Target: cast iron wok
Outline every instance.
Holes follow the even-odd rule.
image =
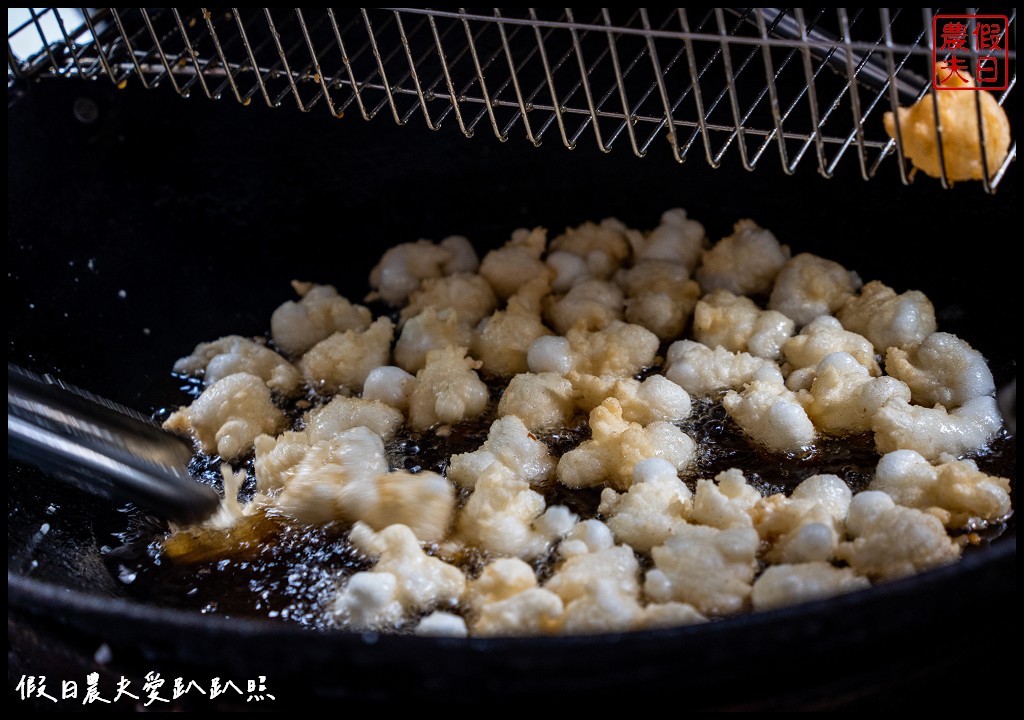
[[[1015,375],[1013,263],[1003,248],[1014,222],[1015,166],[994,199],[970,184],[946,193],[927,177],[903,188],[891,172],[866,184],[852,160],[833,181],[807,170],[789,178],[767,163],[751,174],[732,164],[715,172],[696,159],[677,167],[666,150],[641,160],[627,154],[543,147],[389,125],[179,98],[163,91],[116,91],[103,84],[49,81],[13,90],[8,117],[8,360],[61,378],[146,412],[169,403],[170,365],[198,342],[231,333],[260,334],[294,278],[333,283],[351,298],[362,297],[371,262],[390,244],[460,232],[485,249],[502,243],[514,226],[543,224],[552,229],[612,215],[637,226],[652,227],[663,209],[682,205],[718,238],[739,218],[752,217],[798,250],[816,252],[896,287],[923,289],[938,307],[940,328],[960,334],[987,354],[1001,383]],[[99,555],[126,517],[13,463],[9,467],[9,687],[25,673],[83,680],[86,672],[100,671],[102,688],[158,670],[164,678],[266,678],[277,709],[318,703],[344,711],[337,700],[532,701],[674,700],[677,708],[944,707],[993,711],[1012,694],[987,680],[997,669],[994,652],[1015,638],[1015,533],[1013,529],[957,564],[833,600],[679,629],[589,637],[456,640],[313,632],[281,623],[202,615],[132,601]],[[179,708],[246,707],[245,698],[192,696],[177,700]],[[72,104],[81,97],[97,104],[100,119],[86,126],[74,119]]]

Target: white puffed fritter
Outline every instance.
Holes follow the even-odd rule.
[[[656,602],[676,601],[690,604],[703,614],[712,616],[732,614],[745,609],[749,604],[752,583],[757,565],[757,553],[760,541],[754,528],[732,528],[725,530],[699,525],[688,525],[681,528],[663,544],[651,550],[655,568],[647,572],[644,588],[647,597]]]
[[[904,400],[897,398],[891,399],[875,413],[872,423],[877,450],[883,454],[900,449],[913,449],[931,461],[944,453],[956,456],[976,452],[985,446],[996,434],[1002,426],[1002,419],[993,397],[986,396],[972,399],[950,413],[941,405],[930,408],[910,404]]]
[[[724,289],[739,295],[766,295],[771,292],[776,276],[791,256],[788,246],[781,245],[771,232],[759,226],[752,220],[744,219],[735,224],[733,234],[720,240],[703,254],[702,261],[696,272],[696,278],[705,293],[718,289]]]
[[[211,342],[197,344],[191,355],[176,360],[173,368],[175,372],[202,376],[205,385],[210,385],[229,375],[242,372],[260,377],[271,390],[288,396],[297,390],[302,378],[298,370],[283,357],[266,346],[247,338],[231,334]]]
[[[321,393],[348,392],[360,392],[367,376],[374,368],[389,364],[394,326],[390,319],[381,316],[363,331],[350,330],[335,333],[315,345],[303,355],[298,364],[311,388]]]
[[[835,262],[810,253],[800,253],[787,262],[776,277],[768,305],[769,309],[781,312],[793,319],[799,327],[822,315],[833,315],[863,285],[858,275]]]
[[[482,362],[482,370],[487,374],[507,377],[528,371],[528,353],[534,341],[541,337],[553,335],[544,324],[540,314],[541,301],[549,288],[547,278],[540,277],[523,284],[516,293],[509,298],[505,309],[496,311],[489,317],[482,320],[475,330],[472,340],[473,356]]]
[[[749,437],[773,452],[786,453],[799,453],[808,448],[814,441],[816,434],[815,428],[795,393],[780,382],[756,380],[746,385],[741,394],[730,390],[722,400],[723,407]]]
[[[686,419],[690,414],[692,405],[689,395],[683,388],[662,375],[651,375],[642,382],[635,379],[612,376],[593,376],[573,372],[568,375],[568,380],[572,383],[578,408],[588,414],[607,398],[615,398],[619,402],[625,420],[645,425],[659,421],[676,422]]]
[[[545,261],[551,280],[551,290],[556,293],[566,293],[577,283],[592,278],[585,259],[566,251],[557,251],[549,254]]]
[[[480,610],[471,626],[472,634],[480,636],[514,636],[556,634],[561,629],[564,606],[561,597],[543,588],[534,587],[485,605]]]
[[[779,493],[760,499],[752,511],[756,528],[762,540],[772,544],[765,558],[774,563],[828,562],[832,559],[839,542],[844,536],[844,524],[853,495],[849,487],[840,477],[830,474],[822,474],[809,477],[798,485],[789,497]]]
[[[797,564],[780,564],[767,568],[758,578],[753,585],[751,599],[754,610],[768,610],[808,601],[830,597],[870,587],[870,583],[866,578],[858,576],[849,568],[838,568],[826,562],[810,562]]]
[[[565,335],[572,328],[587,330],[601,330],[614,321],[621,321],[624,317],[624,295],[621,289],[613,282],[595,279],[588,279],[577,282],[564,296],[548,296],[544,302],[544,315],[546,320],[558,333]]]
[[[615,547],[615,538],[610,527],[600,520],[592,518],[593,519],[579,521],[564,537],[558,547],[558,557],[564,560],[574,556],[597,552]]]
[[[951,540],[939,518],[916,509],[899,506],[885,492],[863,491],[853,498],[847,515],[846,526],[850,541],[840,544],[836,554],[838,559],[846,561],[855,572],[873,579],[892,579],[906,576],[955,561],[960,556],[960,546]]]
[[[825,356],[819,363],[809,392],[802,392],[799,397],[816,428],[824,433],[838,436],[871,431],[874,416],[880,408],[893,398],[908,402],[911,396],[910,390],[905,383],[891,376],[871,377],[868,370],[852,356],[844,352],[837,352]]]
[[[409,425],[415,430],[425,430],[439,424],[453,424],[479,415],[486,407],[489,396],[487,387],[474,370],[480,366],[480,362],[466,357],[466,347],[449,347],[442,350],[433,350],[428,353],[425,367],[417,373],[415,387],[410,397],[409,408]]]
[[[429,308],[455,310],[460,321],[472,327],[495,310],[498,303],[494,293],[486,279],[476,274],[460,273],[453,275],[426,279],[418,290],[412,293],[407,304],[401,309],[400,316],[402,324]]]
[[[863,336],[845,329],[835,317],[821,316],[806,325],[799,334],[788,339],[783,346],[783,355],[786,361],[788,371],[792,372],[806,368],[815,368],[827,356],[837,352],[843,352],[853,357],[874,376],[880,375],[881,371],[875,359],[875,349],[871,342]],[[813,375],[809,374],[808,387]],[[789,383],[791,389],[796,389],[793,384]]]
[[[554,542],[567,533],[576,523],[577,517],[563,506],[548,507],[543,496],[531,489],[528,481],[520,479],[510,470],[499,463],[492,463],[477,477],[475,488],[460,512],[458,520],[458,538],[468,545],[478,547],[494,554],[532,559],[546,552]]]
[[[910,387],[914,403],[930,407],[938,403],[951,410],[974,398],[993,394],[996,390],[992,374],[983,355],[957,336],[949,333],[935,332],[924,339],[921,344],[905,350],[897,347],[890,347],[886,354],[886,373],[903,381]]]
[[[438,541],[445,536],[454,508],[454,489],[446,479],[432,472],[410,473],[403,471],[388,472],[381,438],[363,427],[356,427],[324,440],[309,442],[308,437],[302,457],[288,468],[283,464],[295,458],[289,453],[301,442],[300,433],[294,433],[288,441],[279,440],[274,447],[267,442],[257,460],[257,478],[260,487],[284,486],[276,501],[276,511],[304,523],[316,524],[339,520],[347,522],[361,521],[375,529],[382,529],[394,524],[408,525],[422,541]]]
[[[775,310],[762,310],[748,297],[735,295],[727,290],[721,289],[709,293],[699,300],[694,310],[693,333],[696,340],[711,348],[721,347],[731,352],[746,352],[754,356],[769,359],[779,358],[784,342],[795,332],[794,320]]]
[[[275,438],[265,434],[256,439],[255,471],[258,489],[265,491],[291,487],[301,477],[300,485],[308,486],[313,494],[328,500],[333,497],[335,489],[352,480],[369,480],[388,471],[383,442],[379,435],[364,427],[357,427],[312,442],[307,432],[286,432]],[[302,488],[297,488],[294,510],[308,516],[310,522],[327,522],[335,517],[331,508],[319,505],[316,497],[304,497]]]
[[[632,376],[654,363],[659,344],[658,336],[643,327],[614,320],[605,329],[591,332],[578,328],[571,329],[564,338],[554,337],[541,337],[531,345],[528,355],[529,370],[534,373],[547,372],[567,373],[572,370],[586,374]]]
[[[473,488],[478,477],[493,463],[498,463],[512,472],[517,478],[537,485],[551,477],[557,463],[545,444],[533,436],[521,419],[514,415],[498,418],[492,423],[486,440],[476,451],[452,455],[446,476],[462,488]]]
[[[665,542],[685,521],[692,506],[692,493],[679,478],[676,470],[671,463],[661,458],[649,458],[637,462],[634,467],[632,484],[626,492],[620,494],[610,487],[602,491],[598,512],[607,519],[607,525],[618,540],[644,552]]]
[[[977,529],[1006,518],[1011,512],[1010,479],[988,475],[980,470],[974,461],[944,458],[935,466],[914,450],[899,450],[884,455],[879,462],[869,489],[884,492],[900,505],[915,508],[936,516],[950,529]]]
[[[570,253],[584,260],[589,274],[598,279],[607,279],[629,258],[631,250],[627,235],[627,227],[614,218],[606,218],[598,224],[586,222],[574,228],[567,228],[565,232],[552,240],[549,247],[550,253],[565,252]]]
[[[748,484],[742,471],[734,468],[716,474],[714,482],[704,479],[698,481],[689,520],[692,522],[722,529],[734,527],[753,527],[752,512],[761,495],[756,489]]]
[[[394,349],[394,359],[397,366],[410,373],[416,373],[426,365],[426,354],[432,350],[440,350],[450,347],[469,347],[473,337],[472,326],[461,321],[456,310],[429,307],[417,315],[408,319],[403,325]]]
[[[357,630],[379,630],[397,626],[406,612],[398,599],[398,578],[392,573],[377,573],[364,571],[356,573],[349,578],[340,592],[336,595],[333,608],[334,620],[345,627]]]
[[[562,562],[544,587],[562,598],[565,610],[561,632],[572,634],[624,631],[632,629],[637,625],[642,610],[639,604],[639,565],[630,546],[620,545],[590,553],[575,555]]]
[[[483,259],[479,272],[490,284],[498,298],[505,299],[517,292],[521,286],[539,277],[547,278],[551,272],[542,260],[547,240],[547,231],[540,226],[531,230],[521,228],[514,231],[509,241],[500,248],[488,252]]]
[[[305,418],[306,431],[309,435],[312,442],[329,439],[348,429],[363,426],[385,439],[391,438],[404,421],[404,417],[400,411],[380,401],[340,396],[337,396],[324,406],[308,412]]]
[[[468,636],[468,629],[465,621],[461,616],[445,612],[436,611],[422,618],[417,625],[413,632],[417,637],[452,637],[463,638]]]
[[[699,284],[690,278],[690,272],[684,264],[659,260],[643,260],[627,270],[620,270],[616,275],[616,280],[626,293],[625,308],[625,318],[628,322],[644,326],[664,340],[679,337],[689,321],[701,292]]]
[[[388,249],[371,271],[369,279],[373,292],[368,296],[369,300],[380,299],[392,305],[404,303],[412,293],[420,288],[423,280],[458,273],[472,273],[476,271],[479,262],[474,249],[465,237],[452,236],[437,244],[422,239],[415,242],[399,244]]]
[[[628,489],[632,482],[634,465],[642,459],[656,457],[664,458],[678,470],[690,463],[694,456],[695,442],[676,426],[666,422],[655,422],[646,427],[623,420],[621,404],[613,398],[608,398],[591,412],[589,420],[592,437],[561,457],[556,468],[557,479],[568,487],[576,488],[606,485],[620,491]]]
[[[701,223],[688,217],[685,209],[675,208],[662,213],[658,226],[646,234],[630,233],[629,240],[633,249],[634,260],[638,264],[644,261],[661,261],[682,264],[690,274],[695,269],[707,245],[707,239],[704,227]]]
[[[171,414],[163,424],[164,429],[190,434],[207,454],[219,454],[223,460],[230,460],[246,452],[251,448],[256,437],[262,434],[275,434],[286,425],[285,415],[274,404],[270,390],[260,377],[247,373],[236,373],[223,378],[208,386],[192,404]]]
[[[560,374],[551,372],[519,374],[512,378],[502,395],[498,405],[498,415],[502,417],[513,415],[521,419],[531,431],[538,432],[566,426],[575,414],[574,389],[570,381]]]
[[[371,311],[364,306],[352,304],[349,300],[339,295],[333,286],[292,281],[292,286],[301,297],[299,301],[286,301],[274,311],[271,317],[271,336],[275,345],[290,356],[299,356],[317,343],[335,333],[350,330],[365,330],[373,320]]]
[[[666,377],[694,396],[701,397],[713,396],[726,389],[738,389],[755,380],[760,380],[782,384],[782,374],[775,362],[745,353],[733,353],[722,347],[712,349],[700,343],[689,340],[682,340],[674,343],[668,348]]]
[[[364,381],[362,396],[364,400],[376,400],[384,403],[400,411],[405,411],[408,407],[410,397],[415,386],[415,377],[399,367],[393,366],[382,366],[372,369]]]
[[[936,330],[936,319],[933,304],[922,292],[913,290],[898,294],[891,288],[878,281],[871,281],[862,288],[860,294],[849,299],[836,315],[847,330],[861,334],[872,343],[877,352],[884,353],[890,347],[906,348],[920,343]]]
[[[446,605],[453,605],[464,592],[466,585],[466,578],[459,569],[424,553],[417,538],[409,528],[402,525],[392,525],[376,533],[363,523],[356,523],[350,534],[350,540],[354,547],[377,560],[372,571],[354,574],[340,590],[336,598],[334,609],[336,619],[351,627],[362,628],[375,628],[386,627],[415,612]],[[395,602],[401,609],[396,619]],[[387,575],[395,579],[394,584],[385,579]],[[360,577],[383,575],[381,579]]]
[[[529,564],[518,558],[499,558],[487,564],[477,578],[469,581],[463,599],[473,612],[478,613],[485,605],[507,599],[522,592],[537,587],[537,580],[534,570]]]

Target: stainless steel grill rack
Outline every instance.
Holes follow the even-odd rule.
[[[198,92],[211,98],[232,97],[246,106],[254,100],[275,107],[292,102],[305,113],[320,107],[338,118],[354,112],[368,120],[387,114],[400,126],[420,117],[431,130],[454,122],[467,137],[487,127],[500,141],[521,133],[533,144],[555,135],[568,149],[592,139],[604,153],[626,144],[639,157],[665,139],[679,163],[700,150],[715,168],[733,151],[750,171],[774,153],[787,174],[812,161],[825,178],[856,166],[865,180],[894,165],[906,184],[914,179],[901,144],[884,133],[881,114],[931,93],[933,10],[724,8],[698,10],[634,8],[493,9],[353,8],[335,9],[203,8],[24,8],[22,19],[8,19],[9,86],[18,80],[51,77],[107,78],[120,87],[134,79],[147,88],[169,83],[182,97]],[[1007,44],[1008,86],[996,96],[1004,104],[1016,86],[1015,8],[1002,37]],[[992,193],[1017,155],[1015,141],[1004,163],[981,182]]]

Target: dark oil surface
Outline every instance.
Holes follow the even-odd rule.
[[[180,533],[167,542],[165,529],[134,515],[130,527],[118,535],[124,544],[104,555],[109,570],[123,583],[128,594],[145,602],[230,616],[267,617],[314,628],[330,627],[331,606],[339,580],[372,564],[347,542],[348,527],[336,522],[314,528],[261,514],[241,522],[230,537],[214,533],[189,537]],[[693,490],[698,480],[737,467],[761,494],[787,493],[809,476],[826,472],[841,477],[856,493],[868,485],[879,458],[870,433],[841,438],[820,438],[811,451],[798,455],[770,454],[749,442],[717,401],[695,399],[691,416],[678,425],[698,443],[696,461],[680,475]],[[403,427],[385,446],[390,468],[445,473],[451,455],[476,450],[486,439],[503,385],[492,381],[490,408],[478,418],[438,431],[414,432]],[[549,505],[563,504],[583,519],[597,517],[601,488],[570,489],[553,480],[538,488]],[[985,472],[1015,479],[1016,440],[1004,433],[974,459]],[[567,428],[539,436],[557,458],[590,437],[586,417],[580,414]],[[195,478],[220,488],[220,458],[197,454],[190,469]],[[473,578],[489,560],[484,553],[470,549],[452,560]],[[306,410],[326,401],[312,394],[286,407],[296,429],[302,429],[301,417]],[[1013,519],[972,536],[973,546],[982,546],[1013,526]],[[245,501],[254,489],[252,454],[232,464],[236,469],[245,466],[248,478],[239,495]],[[534,562],[541,582],[553,572],[554,552]],[[188,380],[181,388],[192,397],[200,387]],[[650,567],[650,557],[640,554],[641,567]],[[458,503],[463,503],[469,493],[462,492]]]

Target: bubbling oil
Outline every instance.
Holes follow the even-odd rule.
[[[133,578],[126,586],[128,595],[149,603],[227,616],[267,618],[318,629],[334,627],[332,604],[339,583],[354,573],[371,568],[372,562],[348,542],[349,526],[336,522],[311,527],[262,511],[242,519],[229,533],[209,531],[168,534],[167,529],[140,515],[133,515],[131,526],[119,535],[123,545],[105,555],[114,576]],[[763,496],[788,492],[809,476],[827,473],[839,476],[856,493],[866,488],[880,459],[870,432],[841,438],[821,437],[807,453],[787,455],[767,452],[747,439],[717,399],[694,400],[692,414],[677,425],[694,439],[698,450],[694,462],[679,475],[692,491],[699,480],[736,467]],[[504,385],[499,379],[488,379],[491,396],[487,410],[478,417],[444,429],[416,432],[404,427],[385,444],[389,468],[444,473],[452,455],[477,450],[488,435]],[[550,505],[564,505],[582,519],[599,518],[600,488],[571,489],[552,479],[535,487]],[[1015,479],[1016,441],[1005,431],[974,458],[982,471]],[[580,414],[563,428],[537,435],[556,459],[591,437],[586,415]],[[190,466],[190,473],[199,481],[221,489],[220,458],[197,453]],[[330,399],[311,393],[284,406],[294,430],[302,430],[304,413]],[[469,548],[449,558],[473,579],[491,559],[480,549]],[[970,534],[966,552],[985,545],[1013,527],[1013,519]],[[231,464],[246,471],[247,479],[238,495],[247,502],[256,490],[252,453]],[[553,549],[533,562],[540,583],[554,573],[556,555]],[[180,377],[183,392],[194,398],[198,386],[194,379]],[[649,554],[636,553],[642,570],[653,566]],[[457,492],[459,507],[465,502],[469,491]],[[398,629],[407,631],[415,625],[415,617]],[[443,610],[460,613],[465,609],[455,605]]]

